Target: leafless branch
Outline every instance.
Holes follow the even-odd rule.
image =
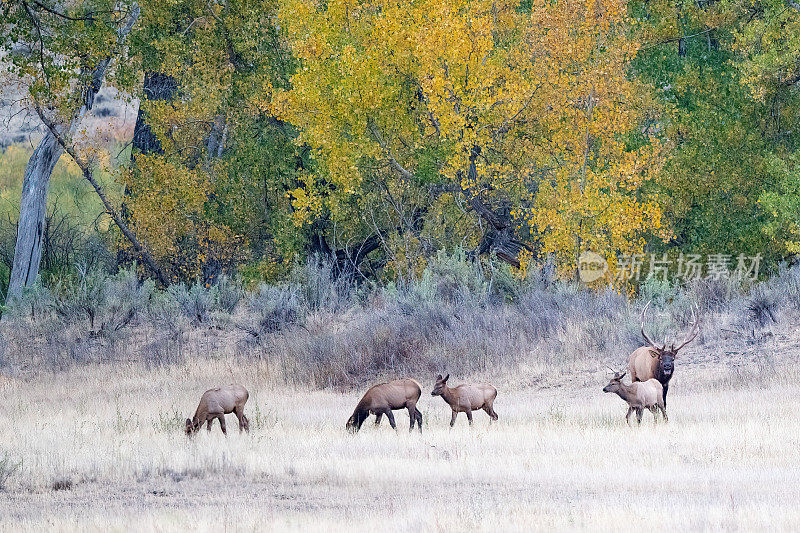
[[[384,151],[391,166],[400,176],[409,181],[418,181],[415,175],[401,166],[393,156],[389,147],[383,138],[373,121],[369,121],[368,127],[374,138]]]
[[[94,177],[90,162],[86,160],[76,151],[72,145],[67,143],[55,124],[49,119],[37,102],[35,106],[36,111],[40,118],[61,146],[80,168],[85,179],[91,184],[106,210],[122,233],[135,249],[145,263],[156,276],[160,283],[167,285],[168,281],[152,257],[128,227],[115,208],[108,199],[103,188]]]

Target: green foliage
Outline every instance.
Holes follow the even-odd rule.
[[[657,250],[674,247],[688,253],[761,253],[770,263],[778,260],[790,250],[780,235],[790,231],[791,222],[786,217],[792,209],[780,204],[774,193],[791,190],[791,165],[781,164],[797,148],[799,95],[775,84],[760,85],[766,78],[753,78],[753,61],[776,57],[765,49],[753,56],[745,43],[751,41],[757,28],[765,29],[775,24],[773,5],[781,2],[763,2],[764,11],[749,7],[745,11],[736,0],[705,5],[676,4],[660,1],[639,3],[635,8],[649,41],[640,52],[633,71],[653,86],[665,111],[664,118],[653,126],[663,128],[673,143],[671,158],[665,169],[666,179],[662,180],[665,211],[672,223],[675,237],[668,245],[651,244]],[[785,40],[771,38],[761,44],[773,43],[784,50]]]
[[[12,74],[27,81],[27,90],[32,97],[48,107],[54,107],[65,116],[84,104],[77,98],[81,95],[71,90],[77,84],[88,84],[92,71],[102,60],[119,55],[118,32],[135,5],[134,1],[100,0],[87,0],[67,3],[50,0],[40,0],[36,2],[0,2],[0,25],[7,33],[0,43],[0,60]]]
[[[280,260],[294,257],[305,245],[305,235],[286,222],[291,216],[291,202],[287,192],[293,187],[301,168],[311,164],[294,143],[296,133],[293,128],[267,116],[259,115],[245,119],[230,137],[230,149],[223,154],[225,172],[219,179],[215,193],[213,211],[220,222],[225,224],[238,234],[243,235],[249,245],[251,258],[259,260]]]
[[[777,186],[775,190],[764,192],[760,198],[760,203],[773,215],[773,220],[765,225],[765,232],[772,238],[777,239],[784,244],[789,252],[800,255],[800,153],[796,152],[789,157],[783,159],[774,154],[767,159],[767,167],[769,172],[776,176]]]
[[[281,42],[279,29],[274,23],[275,0],[211,2],[193,0],[179,3],[143,2],[142,23],[132,37],[131,62],[148,72],[156,72],[172,76],[179,90],[172,101],[144,101],[148,122],[164,153],[136,155],[136,169],[126,178],[130,195],[128,202],[136,228],[174,279],[188,282],[199,278],[209,283],[219,268],[231,274],[241,264],[291,257],[300,250],[304,236],[288,230],[285,221],[290,209],[287,193],[304,159],[292,141],[295,131],[264,113],[264,94],[272,87],[284,87],[294,63]]]

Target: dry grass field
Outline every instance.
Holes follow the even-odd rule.
[[[434,267],[435,273],[403,291],[377,290],[366,297],[342,299],[329,274],[308,277],[303,285],[262,286],[245,295],[228,288],[174,287],[161,291],[141,284],[132,273],[85,279],[68,292],[33,291],[21,306],[6,311],[0,326],[0,530],[54,531],[283,531],[710,530],[794,530],[800,522],[800,334],[800,267],[784,270],[766,282],[747,288],[704,281],[682,289],[646,286],[637,301],[609,291],[595,293],[559,283],[507,286],[505,296],[491,293],[469,266],[452,261]],[[649,300],[655,301],[647,328],[657,339],[682,334],[697,311],[702,333],[678,355],[668,398],[669,424],[655,424],[647,412],[640,428],[625,425],[626,404],[615,395],[603,393],[611,366],[620,370],[641,340],[641,311]],[[408,414],[397,411],[398,431],[368,422],[356,436],[345,431],[346,421],[369,383],[404,375],[423,383],[424,434],[408,433]],[[238,434],[233,414],[228,416],[228,438],[217,427],[188,440],[183,427],[206,388],[239,382],[249,389],[250,434]],[[462,414],[451,431],[449,406],[430,394],[437,371],[451,373],[450,384],[481,380],[497,386],[497,424],[478,411],[472,429]],[[96,323],[86,321],[86,309],[96,309]]]
[[[397,412],[398,431],[366,424],[360,433],[350,436],[343,427],[361,391],[294,389],[271,384],[263,365],[224,358],[148,369],[138,363],[78,366],[63,372],[2,381],[0,458],[19,465],[0,492],[0,530],[142,530],[146,531],[293,530],[607,530],[791,530],[800,522],[800,380],[799,347],[793,336],[781,336],[739,357],[740,364],[720,364],[713,347],[693,348],[678,365],[668,398],[669,425],[655,425],[647,412],[640,428],[624,425],[625,404],[618,397],[601,392],[609,374],[603,365],[589,361],[566,370],[525,367],[506,374],[450,377],[454,383],[469,379],[492,381],[500,390],[495,407],[501,419],[491,427],[484,412],[477,413],[471,430],[462,414],[453,430],[448,429],[449,407],[429,394],[433,381],[417,375],[423,383],[424,434],[408,433],[406,412]],[[250,434],[223,436],[217,427],[188,441],[181,428],[205,388],[227,382],[242,382],[252,391],[246,410],[253,426]],[[528,375],[546,376],[531,385]]]

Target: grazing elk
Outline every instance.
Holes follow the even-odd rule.
[[[210,433],[213,420],[219,419],[222,432],[227,435],[225,419],[225,414],[234,413],[238,419],[240,432],[244,430],[249,432],[249,422],[243,411],[249,396],[248,392],[242,385],[230,385],[207,390],[202,396],[196,411],[192,419],[187,418],[185,432],[190,436],[201,428],[204,422],[207,422],[207,428]]]
[[[421,395],[421,385],[413,379],[406,378],[379,384],[372,387],[366,392],[357,405],[353,413],[346,424],[346,429],[354,433],[358,431],[371,413],[376,416],[375,425],[379,425],[384,414],[386,415],[392,428],[396,430],[396,424],[392,411],[407,408],[410,416],[410,431],[413,431],[415,422],[422,433],[422,413],[415,407]]]
[[[656,379],[650,379],[644,382],[634,382],[629,385],[623,384],[622,379],[626,373],[621,373],[615,372],[614,376],[606,387],[602,388],[604,392],[608,392],[615,393],[628,403],[629,407],[626,416],[626,422],[630,425],[630,416],[635,410],[637,418],[637,423],[640,424],[645,407],[653,413],[654,419],[657,422],[658,411],[660,410],[666,423],[668,419],[662,393],[662,384]]]
[[[668,346],[666,339],[662,346],[657,346],[646,334],[644,328],[646,313],[650,301],[642,311],[641,320],[641,333],[647,344],[633,351],[629,359],[629,369],[632,382],[643,382],[654,378],[661,384],[663,391],[663,400],[665,407],[669,383],[674,371],[674,360],[680,350],[694,339],[699,334],[699,318],[695,315],[689,333],[683,343],[677,346],[673,343]]]
[[[450,375],[443,377],[438,373],[434,388],[430,394],[434,396],[440,396],[450,405],[452,412],[450,427],[453,427],[458,413],[465,412],[470,425],[472,425],[472,411],[482,409],[490,416],[490,422],[497,420],[498,416],[493,408],[493,402],[498,394],[496,388],[487,384],[477,384],[473,385],[463,384],[453,388],[448,387],[446,383]]]

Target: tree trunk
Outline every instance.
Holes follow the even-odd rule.
[[[81,88],[80,99],[82,104],[72,116],[68,127],[60,127],[54,132],[49,129],[29,160],[24,176],[20,212],[13,264],[8,287],[7,303],[20,297],[24,288],[34,283],[38,275],[42,252],[42,241],[50,177],[63,151],[56,134],[61,135],[68,129],[70,138],[76,132],[83,116],[92,108],[95,96],[100,89],[112,58],[108,57],[98,63],[89,74],[86,84],[78,83]],[[137,4],[133,4],[127,18],[120,28],[117,37],[117,48],[122,44],[138,18],[141,11]]]
[[[495,253],[499,259],[517,268],[521,268],[521,260],[523,253],[532,254],[532,250],[527,244],[516,238],[512,217],[508,208],[500,210],[493,209],[470,189],[477,181],[476,161],[481,151],[480,147],[474,146],[469,158],[470,163],[467,176],[468,187],[461,189],[469,206],[490,225],[484,234],[477,248],[467,254],[472,258],[486,253]],[[463,183],[463,172],[459,171],[457,180]]]
[[[148,123],[146,109],[142,104],[146,101],[172,101],[177,91],[177,79],[167,74],[149,71],[145,73],[141,97],[133,134],[131,156],[131,172],[136,173],[136,155],[141,154],[163,154],[163,147]],[[123,197],[120,211],[123,222],[131,227],[132,219],[128,203],[134,192],[127,183],[123,192]],[[117,265],[120,266],[129,264],[137,260],[136,254],[123,246],[119,246],[117,252]]]
[[[359,268],[361,264],[371,252],[381,247],[381,239],[380,235],[373,234],[366,238],[363,242],[348,249],[343,249],[333,250],[329,245],[323,233],[317,232],[312,235],[309,249],[310,255],[314,255],[331,261],[332,271],[332,275],[337,278],[341,276],[352,276],[359,272]]]
[[[143,86],[142,101],[171,101],[177,91],[177,82],[175,78],[169,75],[157,72],[146,72]],[[158,139],[153,133],[147,121],[147,117],[144,107],[140,104],[134,129],[132,145],[132,162],[136,153],[146,154],[155,153],[162,153],[163,149]]]
[[[25,170],[16,243],[7,296],[7,302],[20,297],[24,288],[32,284],[38,275],[42,252],[42,243],[50,176],[63,151],[55,136],[48,131],[33,153]]]
[[[57,130],[55,124],[48,119],[41,109],[37,105],[36,110],[40,118],[45,124],[64,150],[70,155],[73,160],[81,169],[85,179],[91,184],[104,206],[107,214],[111,217],[124,236],[133,246],[147,266],[156,276],[159,282],[166,285],[167,280],[158,266],[124,221],[108,199],[102,187],[94,177],[89,161],[82,158],[76,151],[74,147],[67,145],[64,139]]]

